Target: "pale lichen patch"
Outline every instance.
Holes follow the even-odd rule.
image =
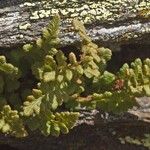
[[[51,0],[47,1],[43,1],[27,3],[25,3],[20,7],[27,7],[25,6],[34,7],[36,6],[38,9],[31,13],[30,19],[35,20],[41,18],[46,18],[52,16],[57,13],[59,13],[61,17],[70,18],[79,17],[77,18],[81,20],[85,23],[90,23],[94,21],[100,21],[102,22],[108,20],[111,22],[118,20],[125,16],[134,16],[138,15],[138,12],[146,9],[150,10],[150,2],[146,0],[141,1],[133,0],[132,1],[128,0],[112,0],[98,1],[94,1],[86,0],[88,1],[72,0],[73,1],[68,0],[58,1],[60,0],[56,0],[54,1]],[[42,10],[37,10],[40,8]],[[88,19],[86,18],[89,17]]]
[[[31,28],[31,24],[29,23],[22,23],[24,24],[20,24],[19,27],[20,30],[27,30],[30,26]]]

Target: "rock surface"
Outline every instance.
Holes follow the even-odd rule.
[[[142,145],[138,145],[134,144],[134,145],[128,143],[124,144],[123,145],[119,139],[125,136],[138,136],[142,137],[144,133],[149,133],[150,129],[150,124],[138,119],[139,118],[129,113],[126,113],[121,115],[117,115],[105,113],[95,110],[87,112],[87,111],[82,110],[80,119],[73,130],[71,130],[69,134],[65,135],[61,135],[61,136],[57,138],[53,137],[45,137],[41,135],[38,133],[33,133],[29,136],[25,138],[21,139],[13,138],[8,136],[0,135],[1,144],[2,143],[3,143],[7,144],[13,148],[17,148],[19,150],[28,150],[26,149],[33,150],[50,150],[48,149],[55,150],[60,150],[64,149],[71,150],[85,149],[92,150],[148,150],[147,148]]]
[[[105,44],[113,46],[116,45],[134,43],[145,43],[150,45],[149,39],[150,37],[150,2],[147,0],[102,0],[98,1],[88,0],[72,0],[74,1],[66,0],[59,2],[58,0],[52,1],[42,0],[0,0],[0,47],[2,48],[15,47],[19,45],[33,41],[40,36],[42,28],[46,26],[51,19],[52,16],[56,13],[60,14],[62,19],[61,24],[61,30],[60,37],[62,46],[79,42],[79,38],[73,32],[71,23],[73,18],[77,18],[81,20],[85,23],[88,32],[93,39]]]

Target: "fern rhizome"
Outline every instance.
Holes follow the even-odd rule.
[[[60,20],[59,16],[55,16],[51,21],[47,27],[43,29],[43,35],[33,44],[25,44],[21,50],[11,51],[8,56],[9,64],[4,56],[0,56],[0,131],[5,134],[10,134],[16,137],[23,137],[28,135],[32,131],[38,130],[42,133],[47,136],[49,135],[58,136],[62,133],[66,134],[73,128],[80,115],[80,111],[82,108],[87,109],[101,109],[105,111],[117,113],[125,111],[129,108],[131,108],[136,104],[135,97],[150,96],[150,59],[146,59],[142,62],[139,58],[130,64],[132,65],[124,64],[123,67],[116,74],[106,71],[106,66],[112,55],[111,50],[103,47],[99,47],[93,43],[90,37],[86,34],[86,30],[81,22],[75,19],[73,22],[74,30],[79,34],[81,39],[80,52],[79,56],[72,52],[67,57],[59,47],[59,28]]]

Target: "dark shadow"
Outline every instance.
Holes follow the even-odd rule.
[[[0,150],[18,150],[18,149],[10,147],[10,146],[2,144],[0,144]]]
[[[121,51],[115,52],[113,52],[112,57],[112,59],[110,60],[108,64],[108,68],[107,69],[112,72],[114,72],[118,71],[121,66],[125,63],[128,63],[129,64],[137,58],[139,58],[143,60],[146,58],[150,58],[150,45],[135,44],[132,44],[128,45],[122,45],[121,47]]]

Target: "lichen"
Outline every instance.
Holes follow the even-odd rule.
[[[20,30],[25,30],[29,28],[30,26],[31,28],[31,24],[29,23],[22,23],[24,24],[20,24],[19,27]]]
[[[110,23],[120,19],[123,17],[134,17],[140,15],[140,13],[146,10],[150,10],[150,2],[146,0],[142,1],[138,1],[134,0],[129,2],[128,0],[110,0],[94,1],[86,0],[88,1],[72,0],[74,1],[66,0],[61,2],[57,0],[55,1],[50,0],[48,1],[31,2],[29,3],[25,2],[25,3],[20,5],[20,7],[27,7],[41,8],[39,9],[41,10],[37,9],[31,13],[30,19],[32,20],[42,18],[46,18],[52,16],[56,13],[60,13],[58,14],[63,18],[67,18],[67,21],[71,21],[74,17],[76,17],[81,20],[85,23],[89,23],[97,21],[106,22],[104,21],[109,21]],[[145,15],[141,15],[141,17],[145,18]]]
[[[144,137],[138,138],[140,137],[132,137],[130,136],[120,137],[119,140],[121,143],[122,144],[131,143],[129,144],[134,144],[139,146],[143,146],[149,149],[150,150],[150,134],[144,134]]]

